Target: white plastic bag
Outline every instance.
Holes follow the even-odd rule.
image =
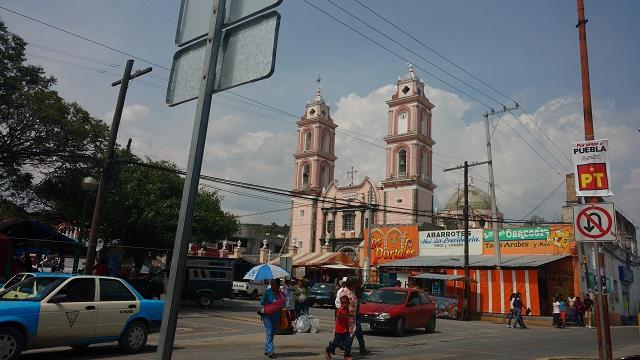
[[[312,333],[316,333],[320,331],[320,319],[316,318],[311,318],[310,321],[310,332]]]
[[[309,332],[311,327],[311,321],[309,316],[304,314],[301,314],[294,322],[294,328],[296,332]]]

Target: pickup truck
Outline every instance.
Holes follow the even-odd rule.
[[[232,287],[233,295],[236,296],[240,296],[249,297],[254,300],[258,299],[259,297],[263,295],[267,285],[261,282],[236,281],[233,281]]]

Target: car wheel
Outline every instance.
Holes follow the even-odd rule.
[[[23,348],[24,342],[22,334],[17,330],[13,328],[9,327],[0,327],[0,360],[13,360],[18,359]]]
[[[253,300],[257,300],[258,298],[258,293],[256,289],[255,288],[251,294],[251,299]]]
[[[426,333],[434,333],[436,328],[436,318],[435,316],[431,316],[429,319],[425,328]]]
[[[70,347],[74,350],[78,351],[82,351],[86,350],[89,346],[88,344],[84,344],[82,345],[73,345]]]
[[[129,324],[121,336],[119,340],[119,345],[121,350],[125,353],[133,353],[138,352],[146,346],[148,335],[148,328],[143,322],[139,321],[135,321]]]
[[[396,326],[394,331],[394,335],[398,337],[400,337],[404,336],[405,330],[405,323],[404,318],[399,318],[396,323]]]
[[[198,293],[197,302],[201,307],[206,308],[210,307],[214,300],[214,298],[213,293],[206,291],[208,292],[201,292],[199,295]]]

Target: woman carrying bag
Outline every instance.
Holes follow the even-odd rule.
[[[270,358],[276,358],[277,354],[275,353],[273,341],[280,319],[280,314],[281,310],[285,304],[285,299],[284,295],[280,290],[280,279],[272,279],[270,282],[270,287],[265,292],[260,302],[262,308],[260,312],[265,330],[265,341],[264,354]]]

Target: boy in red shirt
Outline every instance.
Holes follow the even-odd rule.
[[[345,295],[340,298],[341,307],[336,310],[335,335],[333,340],[326,349],[325,359],[331,359],[331,355],[337,347],[342,346],[344,347],[344,358],[347,360],[351,360],[352,358],[350,353],[351,349],[352,339],[350,331],[350,324],[354,319],[354,314],[350,313],[349,308],[349,297]]]

